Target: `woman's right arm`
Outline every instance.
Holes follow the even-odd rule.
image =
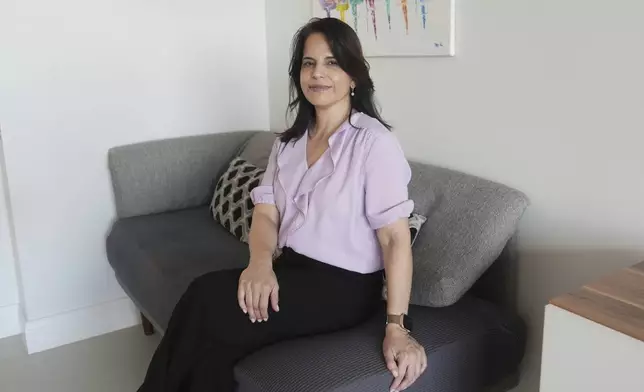
[[[274,253],[277,245],[278,225],[278,212],[276,206],[269,204],[259,204],[254,207],[251,229],[249,235],[250,259],[249,266],[241,273],[238,289],[238,299],[240,307],[244,313],[248,314],[251,322],[264,322],[269,320],[268,305],[270,301],[274,311],[279,311],[279,286],[272,266]]]
[[[279,218],[279,214],[275,205],[269,204],[259,204],[254,207],[251,229],[249,234],[250,264],[269,264],[272,268],[273,254],[275,253],[277,246]]]
[[[249,237],[250,259],[248,267],[241,273],[238,289],[238,299],[239,305],[243,312],[248,314],[251,322],[261,321],[268,321],[268,306],[269,300],[274,311],[279,311],[279,286],[273,268],[273,255],[278,245],[279,214],[273,192],[273,183],[276,171],[277,152],[280,143],[276,140],[270,155],[268,164],[260,185],[251,192],[252,199],[255,206],[253,211],[252,222]]]

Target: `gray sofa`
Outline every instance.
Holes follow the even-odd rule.
[[[525,326],[514,310],[515,261],[512,238],[528,200],[522,193],[502,185],[454,171],[410,161],[413,173],[409,194],[416,204],[415,211],[429,217],[414,246],[415,269],[410,313],[415,323],[415,335],[427,350],[429,366],[426,373],[408,390],[445,392],[506,391],[516,385],[519,365],[524,353]],[[113,148],[108,153],[118,217],[107,238],[107,254],[119,282],[141,311],[144,323],[162,332],[178,299],[194,278],[210,271],[246,266],[249,256],[247,245],[240,242],[212,219],[208,206],[216,181],[232,159],[239,154],[259,165],[265,165],[274,135],[267,132],[240,131],[149,142]],[[297,391],[387,391],[392,379],[385,366],[381,354],[384,309],[365,324],[346,331],[285,342],[264,348],[239,363],[235,370],[240,392]]]

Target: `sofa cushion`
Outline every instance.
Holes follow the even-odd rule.
[[[522,322],[516,317],[505,314],[491,303],[467,296],[453,306],[444,308],[410,307],[410,314],[415,320],[414,335],[425,348],[428,356],[428,369],[408,391],[435,391],[448,392],[479,391],[502,380],[507,374],[516,371],[523,354],[525,342],[525,330]],[[251,355],[238,364],[234,372],[239,385],[238,392],[302,392],[331,391],[358,392],[387,391],[393,378],[385,366],[382,351],[385,309],[368,322],[350,330],[300,339],[270,346]]]
[[[465,294],[501,253],[509,239],[515,234],[519,221],[529,202],[524,194],[507,186],[456,171],[411,161],[412,179],[410,186],[410,197],[415,203],[415,212],[425,215],[428,220],[421,231],[414,247],[414,270],[411,303],[428,306],[447,306],[454,303]]]
[[[248,245],[239,241],[213,220],[207,206],[173,212],[122,219],[115,223],[107,239],[107,248],[108,258],[120,282],[141,308],[143,312],[154,320],[161,328],[165,328],[175,304],[193,279],[210,271],[246,267],[249,255]]]
[[[248,244],[248,238],[252,221],[252,215],[254,206],[250,194],[253,189],[258,186],[265,170],[254,165],[239,157],[235,157],[230,163],[226,171],[222,174],[217,182],[212,200],[210,205],[210,209],[214,219],[239,240]]]

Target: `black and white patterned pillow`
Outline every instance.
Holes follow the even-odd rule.
[[[416,240],[421,229],[423,224],[426,222],[427,218],[421,215],[413,213],[409,216],[408,221],[411,238],[411,243],[412,247]],[[383,280],[382,297],[385,301],[387,298],[387,293],[386,278],[383,270]]]
[[[408,217],[408,222],[410,230],[411,238],[412,247],[417,238],[421,228],[424,223],[426,222],[427,218],[421,215],[413,213]]]
[[[214,219],[218,222],[237,238],[241,241],[247,243],[252,221],[252,214],[254,206],[249,193],[260,183],[265,169],[253,165],[241,158],[237,157],[231,161],[227,170],[220,178],[217,183],[213,197],[210,205],[210,209]]]

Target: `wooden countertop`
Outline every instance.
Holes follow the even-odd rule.
[[[552,299],[550,303],[561,308],[637,339],[644,341],[644,262],[634,266],[622,269],[595,282],[585,285],[578,290]]]

